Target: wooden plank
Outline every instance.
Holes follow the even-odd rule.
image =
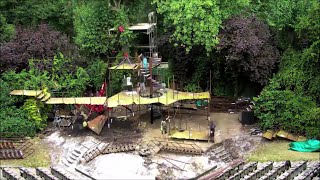
[[[43,92],[40,90],[14,90],[10,92],[10,95],[17,95],[32,96],[36,96],[40,94],[41,93]]]

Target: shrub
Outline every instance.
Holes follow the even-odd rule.
[[[90,77],[91,85],[92,85],[94,90],[96,91],[100,89],[101,86],[104,81],[106,76],[105,77],[107,70],[107,65],[104,61],[100,60],[96,60],[91,63],[87,69],[88,74]]]
[[[256,103],[255,110],[255,115],[261,120],[260,125],[263,130],[270,129],[281,129],[298,134],[305,135],[308,137],[316,137],[318,132],[316,128],[316,124],[320,117],[320,109],[316,105],[309,97],[303,96],[298,96],[290,90],[265,90],[261,92],[259,97],[253,99]]]
[[[9,95],[9,94],[11,90],[9,87],[9,84],[1,79],[0,80],[0,103],[2,108],[4,108],[4,107],[12,105],[15,101],[13,100],[15,99],[10,96]]]
[[[35,122],[31,121],[28,121],[24,114],[26,114],[23,109],[19,109],[14,106],[9,106],[11,107],[1,108],[0,111],[0,123],[1,121],[0,132],[2,137],[21,137],[28,136],[32,137],[36,135],[37,130]]]
[[[200,86],[198,85],[200,84],[191,83],[187,84],[184,88],[184,90],[188,92],[192,92],[197,93],[198,92],[202,92],[202,90]]]
[[[69,57],[74,57],[78,62],[78,52],[75,46],[71,44],[67,36],[58,31],[56,31],[48,26],[47,24],[41,24],[36,28],[29,28],[17,26],[16,31],[16,36],[9,42],[3,43],[0,47],[0,70],[5,71],[10,69],[14,69],[18,71],[25,69],[28,65],[28,60],[32,58],[40,59],[36,65],[38,69],[47,70],[51,65],[47,63],[44,63],[43,59],[52,60],[57,52],[62,52]]]
[[[35,124],[37,129],[42,130],[46,127],[46,123],[47,117],[46,112],[43,112],[44,108],[44,103],[35,99],[27,99],[22,107],[26,114],[26,118],[30,121],[33,121]]]

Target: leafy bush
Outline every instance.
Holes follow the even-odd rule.
[[[4,106],[0,109],[1,125],[1,131],[6,133],[5,137],[6,136],[10,137],[15,136],[34,136],[37,130],[42,130],[46,127],[47,113],[51,107],[33,98],[25,100],[25,97],[21,96],[8,96],[11,90],[16,89],[29,89],[34,90],[45,89],[63,91],[67,92],[66,96],[80,96],[85,90],[90,79],[86,71],[82,67],[77,67],[72,71],[66,69],[72,67],[67,65],[70,60],[66,58],[61,54],[54,57],[53,66],[49,71],[44,70],[42,71],[37,69],[34,65],[32,59],[29,64],[30,70],[23,70],[19,73],[12,71],[8,71],[2,74],[0,88],[0,103]],[[21,108],[17,107],[23,104]],[[18,105],[16,107],[12,105]],[[7,134],[8,130],[10,134]]]
[[[255,115],[261,120],[260,125],[263,130],[270,129],[282,129],[287,131],[305,135],[309,137],[317,137],[318,133],[316,124],[320,117],[320,109],[316,105],[310,98],[303,96],[298,96],[290,90],[263,90],[258,98],[253,98],[256,104],[255,109]]]
[[[22,107],[22,109],[26,112],[26,116],[29,121],[33,121],[38,129],[42,131],[45,126],[46,128],[46,123],[47,117],[46,112],[42,112],[42,111],[44,107],[44,103],[35,99],[27,99]]]
[[[15,99],[10,96],[9,95],[9,94],[11,90],[9,87],[9,84],[1,79],[0,80],[0,103],[2,108],[13,105],[15,101]]]
[[[29,63],[30,70],[23,70],[19,73],[12,71],[7,71],[2,74],[2,79],[10,85],[12,89],[26,89],[37,90],[47,88],[50,90],[55,90],[61,92],[65,92],[64,96],[81,96],[86,89],[87,85],[90,81],[90,77],[84,69],[80,67],[76,67],[69,71],[72,67],[69,63],[71,60],[62,56],[64,55],[60,53],[54,57],[53,62],[52,68],[48,70],[38,70],[34,65],[31,59]]]
[[[25,116],[26,112],[24,110],[16,108],[15,106],[11,106],[9,107],[1,108],[0,111],[0,123],[1,121],[0,132],[2,137],[19,137],[28,136],[32,137],[36,135],[37,129],[35,122],[31,121],[28,121]]]
[[[29,0],[27,1],[1,1],[0,6],[0,11],[7,19],[9,23],[15,24],[19,24],[25,26],[34,26],[42,22],[46,22],[55,27],[65,32],[70,33],[72,32],[72,19],[73,21],[72,12],[72,8],[73,4],[71,1],[65,0],[54,1],[48,0]]]
[[[79,45],[81,49],[94,54],[106,54],[110,47],[108,31],[112,26],[112,17],[111,19],[112,14],[110,8],[108,4],[102,1],[89,1],[85,3],[78,3],[74,9],[74,27],[76,34],[75,38],[75,42]]]
[[[6,19],[1,13],[0,16],[0,43],[8,41],[12,38],[15,32],[15,29],[13,25],[11,24],[7,24]]]
[[[78,67],[75,74],[71,74],[65,73],[59,76],[59,77],[60,78],[55,81],[56,85],[55,90],[59,92],[63,92],[63,94],[59,94],[67,97],[74,97],[81,96],[86,89],[88,83],[90,79],[88,74],[87,73],[83,68],[79,67]]]
[[[268,90],[289,90],[293,91],[296,95],[303,96],[309,96],[316,102],[320,105],[320,78],[319,74],[320,68],[320,61],[317,54],[320,48],[320,41],[316,41],[313,45],[301,52],[291,49],[287,49],[284,53],[281,59],[280,67],[280,71],[272,78],[270,82],[266,88]]]
[[[226,85],[226,84],[220,81],[220,83],[218,80],[213,82],[213,94],[216,96],[233,96],[233,90],[231,85],[230,84]]]
[[[23,98],[18,96],[9,96],[10,91],[12,90],[8,83],[1,79],[0,80],[0,102],[1,106],[0,111],[0,136],[3,137],[30,136],[34,136],[36,132],[36,127],[34,122],[28,121],[26,120],[25,111],[21,109],[18,109],[14,104],[20,100],[23,100]]]
[[[35,90],[42,89],[43,85],[51,86],[49,85],[53,83],[50,81],[50,77],[47,71],[40,71],[36,69],[33,68],[29,70],[23,70],[19,73],[14,72],[16,71],[11,70],[6,72],[2,74],[2,78],[6,83],[10,84],[10,88],[11,90],[16,89],[26,89]]]
[[[272,71],[279,59],[279,50],[274,46],[272,35],[268,27],[265,23],[254,16],[248,17],[236,16],[226,21],[223,28],[220,33],[221,40],[217,48],[221,54],[225,56],[225,64],[226,62],[225,70],[234,81],[238,81],[241,75],[245,75],[245,77],[250,79],[250,81],[265,85],[272,75]]]
[[[69,57],[76,57],[78,60],[79,58],[75,56],[78,54],[76,50],[74,45],[71,44],[67,36],[58,31],[56,31],[51,28],[46,24],[41,24],[36,28],[29,28],[17,26],[16,31],[16,36],[9,42],[3,43],[0,47],[0,70],[16,69],[18,71],[25,69],[28,65],[28,60],[32,58],[38,59],[37,68],[42,70],[50,68],[48,67],[44,67],[44,65],[51,65],[46,63],[41,60],[52,60],[56,53],[60,51]]]
[[[198,85],[200,84],[190,83],[188,84],[184,87],[185,92],[186,91],[189,92],[196,92],[194,93],[198,92],[202,92],[202,90],[200,86]]]
[[[169,85],[172,81],[173,77],[173,75],[172,71],[168,68],[163,68],[156,70],[159,72],[157,72],[161,77],[161,79],[162,83],[166,83],[166,86],[169,87]]]
[[[127,77],[129,76],[132,77],[132,81],[134,79],[133,76],[133,71],[131,70],[111,70],[111,77],[110,76],[111,83],[107,86],[108,90],[108,95],[111,96],[122,91],[122,87],[123,79],[124,76]],[[117,54],[116,59],[114,63],[115,65],[119,63],[122,60],[124,52],[123,53],[122,51]],[[136,82],[131,82],[134,83]]]
[[[163,21],[165,26],[169,28],[174,27],[176,28],[172,34],[171,39],[175,41],[176,46],[180,45],[186,46],[185,50],[189,52],[193,46],[199,45],[203,45],[209,53],[219,42],[218,34],[223,20],[233,15],[241,12],[242,8],[249,5],[248,1],[233,1],[232,3],[228,1],[200,0],[194,1],[179,1],[171,0],[165,1],[157,0],[153,0],[157,7],[157,13],[161,14],[164,19]]]
[[[114,70],[116,71],[112,71],[111,76],[111,82],[108,87],[108,95],[111,96],[122,91],[123,76],[128,77],[128,76],[133,77],[133,75],[132,70]]]
[[[71,59],[64,57],[63,53],[59,53],[54,57],[53,61],[53,65],[50,71],[49,72],[49,76],[51,80],[47,86],[49,90],[55,89],[53,90],[60,92],[64,92],[63,96],[81,96],[82,94],[86,89],[88,82],[89,84],[90,78],[87,72],[82,67],[74,66],[71,63],[70,65]]]
[[[100,89],[101,85],[104,81],[106,77],[107,68],[107,64],[104,61],[100,60],[96,60],[89,64],[89,65],[87,69],[88,74],[90,77],[90,81],[95,91],[98,91],[96,90]]]
[[[259,97],[255,99],[257,101],[256,106],[255,113],[261,120],[260,124],[263,129],[273,128],[278,129],[284,129],[296,133],[302,134],[308,137],[315,137],[319,138],[319,128],[320,110],[319,106],[320,102],[320,78],[319,73],[320,69],[319,62],[319,55],[318,55],[320,44],[320,40],[314,42],[311,46],[302,51],[298,51],[291,49],[287,49],[282,56],[280,66],[279,72],[273,77],[268,85],[264,89]]]

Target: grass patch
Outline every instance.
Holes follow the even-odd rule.
[[[269,142],[263,144],[251,153],[245,157],[249,161],[256,161],[260,162],[271,161],[282,161],[289,160],[293,161],[306,160],[319,160],[320,156],[320,152],[300,152],[289,150],[289,143],[292,141],[280,140],[277,140]]]
[[[28,140],[34,144],[30,147],[36,151],[26,158],[17,160],[1,160],[1,165],[19,166],[28,167],[34,167],[32,168],[39,167],[50,167],[51,162],[50,155],[48,147],[48,145],[42,141],[41,140],[39,137]]]

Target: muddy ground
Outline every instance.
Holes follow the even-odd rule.
[[[136,152],[129,152],[127,153],[116,153],[100,155],[88,163],[83,164],[83,167],[89,169],[92,176],[98,179],[108,178],[117,179],[153,179],[157,176],[161,178],[171,178],[175,179],[182,178],[192,178],[209,169],[216,165],[219,167],[226,166],[226,163],[217,159],[212,160],[212,153],[208,152],[201,155],[192,155],[168,153],[161,152],[155,156],[151,157],[142,157]],[[151,124],[147,114],[141,114],[141,125],[138,129],[135,125],[135,122],[121,121],[114,121],[110,129],[105,126],[99,137],[91,131],[81,126],[81,123],[76,124],[71,128],[58,129],[52,132],[47,134],[43,140],[51,146],[51,157],[53,165],[59,164],[64,165],[61,163],[73,150],[81,148],[86,149],[102,140],[108,141],[111,136],[124,136],[134,141],[142,140],[144,143],[155,138],[165,139],[160,132],[160,119],[156,120]],[[195,143],[205,151],[215,146],[222,146],[232,154],[233,158],[240,158],[252,150],[263,141],[260,136],[250,136],[250,131],[255,126],[244,126],[239,123],[237,112],[233,114],[227,113],[211,113],[210,116],[216,124],[215,143],[191,141]],[[188,128],[201,129],[206,130],[207,123],[205,114],[199,115],[195,115],[192,113],[188,112],[177,118],[176,126],[180,126],[179,117],[182,121],[181,126]],[[70,171],[75,170],[70,167]]]

